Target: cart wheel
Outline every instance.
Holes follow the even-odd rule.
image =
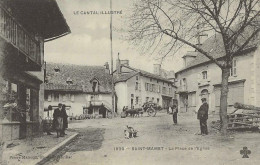
[[[148,109],[147,113],[148,111],[148,116],[155,116],[156,115],[156,111],[155,110],[150,108],[151,109]]]

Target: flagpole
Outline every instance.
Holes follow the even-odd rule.
[[[110,0],[110,40],[111,46],[110,44],[111,48],[111,66],[112,82],[112,114],[114,117],[114,84],[113,69],[113,44],[112,40],[113,42],[112,31],[112,0]]]

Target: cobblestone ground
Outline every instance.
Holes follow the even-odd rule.
[[[178,164],[182,165],[189,164],[231,165],[234,164],[259,164],[260,156],[260,133],[256,132],[248,132],[232,133],[228,139],[223,139],[219,133],[209,127],[209,136],[196,135],[199,131],[199,123],[195,115],[185,114],[180,113],[178,116],[178,125],[173,125],[172,116],[163,113],[159,113],[154,117],[149,117],[145,116],[137,118],[122,118],[106,119],[86,120],[79,122],[70,124],[69,127],[74,130],[80,132],[80,136],[51,159],[47,164],[63,164],[110,165],[126,165],[130,164],[139,165]],[[138,132],[138,138],[125,139],[123,131],[126,125],[133,126]],[[240,151],[245,145],[251,152],[248,159],[242,158]],[[208,123],[215,119],[210,115]]]

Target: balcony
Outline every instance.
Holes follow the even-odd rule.
[[[43,40],[38,37],[37,36],[32,34],[25,30],[25,28],[20,25],[15,19],[4,7],[0,6],[0,36],[6,41],[12,45],[27,57],[25,58],[27,62],[30,60],[40,66],[42,65],[42,60],[43,60],[41,55],[43,44]]]
[[[177,89],[177,93],[187,93],[188,91],[187,86],[185,85],[181,85],[183,86],[179,86]]]

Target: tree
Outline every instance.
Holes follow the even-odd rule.
[[[136,0],[133,5],[133,11],[129,19],[129,24],[127,32],[128,40],[133,44],[140,46],[141,50],[153,53],[157,51],[162,59],[169,55],[174,55],[185,45],[194,48],[196,51],[205,56],[211,61],[221,68],[222,72],[222,83],[220,102],[220,119],[222,124],[221,131],[223,135],[227,135],[227,108],[228,80],[232,63],[233,57],[255,47],[259,38],[260,24],[259,14],[260,2],[259,0]],[[215,58],[212,54],[211,50],[204,49],[200,44],[200,37],[204,32],[212,35],[211,39],[215,40],[216,45],[221,47],[223,55],[221,58]]]

